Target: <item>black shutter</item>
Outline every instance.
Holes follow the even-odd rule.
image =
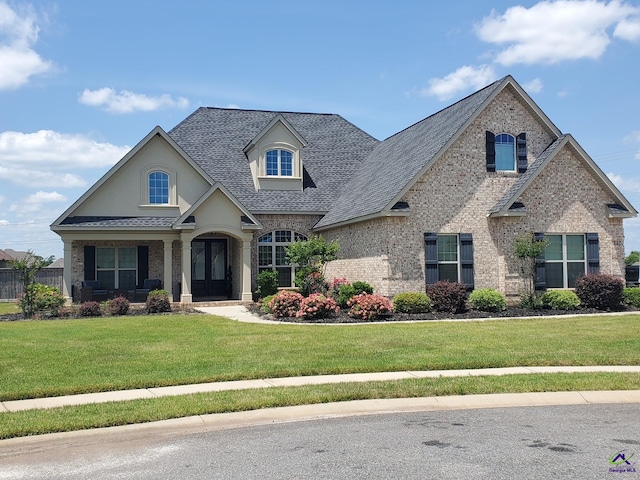
[[[495,135],[491,131],[486,131],[486,168],[488,172],[495,172],[496,170],[495,139]]]
[[[527,152],[526,137],[526,133],[520,133],[517,138],[517,151],[516,149],[517,157],[517,168],[519,173],[523,173],[526,172],[528,164],[527,163]]]
[[[137,251],[138,260],[137,258],[138,266],[138,288],[142,288],[145,279],[149,278],[149,250],[148,246],[138,246]]]
[[[599,259],[599,242],[598,233],[586,233],[587,247],[587,260],[588,264],[587,269],[587,273],[599,273],[600,264]]]
[[[546,280],[545,259],[544,250],[540,256],[535,259],[535,290],[546,290]],[[543,241],[545,236],[544,233],[534,233],[534,241]]]
[[[424,233],[425,253],[425,277],[426,285],[432,285],[438,281],[438,261],[437,238],[437,233]]]
[[[459,237],[460,245],[461,278],[460,283],[464,284],[468,290],[473,290],[474,286],[474,277],[473,254],[473,245],[472,234],[468,233],[460,233]]]
[[[96,279],[96,246],[84,246],[84,281],[91,281]]]

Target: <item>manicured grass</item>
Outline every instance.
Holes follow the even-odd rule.
[[[353,383],[221,392],[108,403],[11,413],[0,413],[0,438],[5,438],[146,422],[204,414],[252,410],[263,408],[367,399],[479,394],[591,390],[620,390],[640,388],[640,374],[582,373],[578,374],[541,374],[475,377],[424,379],[361,383]]]
[[[171,315],[0,323],[0,401],[69,394],[226,380],[360,372],[451,369],[538,365],[640,365],[640,314],[620,316],[561,318],[458,323],[435,323],[364,325],[269,325],[241,323],[209,315]]]
[[[15,303],[16,302],[0,302],[0,315],[11,314],[20,312],[20,310]]]

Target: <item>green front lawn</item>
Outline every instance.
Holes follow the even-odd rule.
[[[619,316],[563,318],[456,323],[428,322],[413,324],[351,325],[269,325],[241,323],[209,315],[167,315],[0,323],[0,401],[57,395],[227,380],[361,372],[454,369],[538,365],[640,365],[640,314]]]
[[[0,315],[11,314],[20,312],[20,310],[14,302],[0,302]]]

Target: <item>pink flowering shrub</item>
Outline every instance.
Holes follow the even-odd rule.
[[[373,294],[364,293],[354,296],[347,302],[347,306],[351,308],[348,313],[349,317],[360,318],[363,320],[372,320],[381,316],[391,314],[393,310],[392,302],[389,299],[378,294]]]
[[[301,301],[304,297],[300,294],[296,292],[286,290],[282,290],[271,299],[268,305],[272,314],[277,317],[294,317],[299,310]]]
[[[339,308],[335,301],[331,298],[329,298],[321,294],[315,293],[301,300],[299,309],[295,316],[298,318],[313,319],[325,318],[338,312]]]

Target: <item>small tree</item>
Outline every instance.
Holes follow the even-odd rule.
[[[514,243],[514,252],[520,263],[520,273],[524,283],[521,299],[521,306],[531,307],[535,305],[535,276],[536,258],[540,257],[543,253],[548,244],[548,239],[537,240],[533,234],[527,234],[516,239]]]
[[[316,273],[323,274],[323,266],[328,262],[336,259],[339,246],[337,242],[327,243],[323,237],[317,236],[313,236],[306,240],[302,240],[292,243],[285,247],[287,261],[291,264],[297,265],[295,282],[298,287],[306,291],[302,293],[309,293],[305,287],[306,279]]]
[[[640,251],[631,251],[629,255],[625,258],[625,264],[628,265],[632,265],[640,261]]]
[[[52,263],[55,258],[52,256],[45,258],[35,255],[30,249],[21,260],[16,259],[11,261],[10,265],[12,269],[18,271],[23,288],[23,292],[20,304],[23,314],[26,318],[31,318],[35,312],[36,308],[36,289],[32,287],[36,282],[36,276],[39,271]]]

